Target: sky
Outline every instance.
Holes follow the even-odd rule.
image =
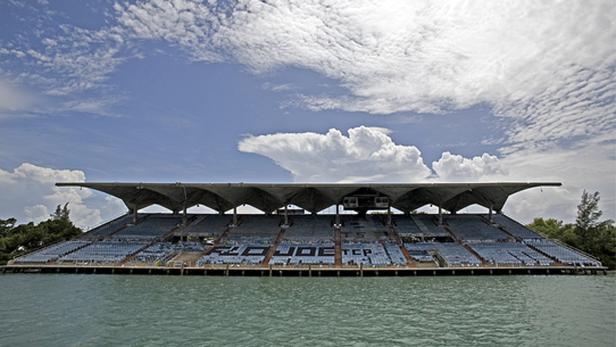
[[[94,191],[53,187],[59,181],[204,182],[448,182],[561,181],[564,186],[529,190],[511,196],[503,212],[525,223],[539,216],[573,222],[582,190],[599,191],[605,217],[616,219],[616,4],[612,1],[503,1],[477,2],[455,1],[187,1],[6,1],[0,2],[0,218],[15,217],[21,222],[45,220],[58,204],[69,202],[72,217],[79,226],[90,228],[127,211],[119,200]]]

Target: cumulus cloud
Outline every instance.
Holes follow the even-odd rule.
[[[54,212],[57,205],[68,203],[71,211],[71,219],[79,226],[87,228],[99,224],[104,220],[120,215],[125,209],[120,201],[114,198],[98,196],[90,190],[74,188],[60,188],[53,186],[57,182],[79,182],[85,180],[85,173],[79,170],[57,169],[43,167],[27,163],[23,163],[12,171],[5,171],[0,168],[0,206],[2,206],[1,218],[15,217],[20,222],[39,222],[48,218]],[[91,206],[96,204],[96,208]]]
[[[480,156],[476,156],[472,158],[466,158],[460,155],[451,154],[450,152],[444,152],[439,160],[432,163],[432,167],[436,174],[441,180],[454,181],[470,181],[479,180],[486,177],[501,176],[507,175],[507,170],[503,165],[497,156],[491,155],[485,153]]]
[[[438,160],[432,163],[432,170],[425,165],[420,151],[415,146],[396,144],[386,129],[362,127],[348,129],[348,136],[336,129],[330,129],[326,134],[310,133],[281,133],[248,137],[239,142],[240,151],[262,155],[275,161],[277,165],[291,172],[295,181],[348,182],[466,182],[530,181],[562,182],[564,187],[529,190],[513,195],[505,208],[505,212],[526,223],[538,216],[553,217],[571,221],[575,218],[576,206],[583,189],[602,192],[602,207],[609,218],[616,218],[616,185],[614,179],[614,159],[615,147],[609,136],[600,137],[566,150],[556,146],[540,151],[529,149],[499,157],[485,153],[471,158],[444,152]]]
[[[296,181],[313,182],[339,181],[344,182],[367,181],[411,181],[426,178],[431,172],[423,162],[420,151],[416,147],[399,145],[395,144],[389,135],[387,129],[362,127],[348,129],[348,137],[336,129],[330,129],[326,134],[310,133],[284,133],[247,137],[239,143],[239,151],[259,154],[271,158],[279,165],[292,173]]]

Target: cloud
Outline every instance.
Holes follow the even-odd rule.
[[[16,217],[19,222],[39,222],[48,218],[54,212],[57,205],[69,202],[70,216],[76,225],[86,228],[96,226],[104,220],[108,220],[121,214],[125,209],[118,199],[107,197],[103,197],[89,190],[84,190],[76,188],[60,188],[53,186],[57,182],[72,181],[76,182],[85,181],[85,173],[79,170],[57,169],[43,167],[27,163],[23,163],[11,172],[0,169],[0,206],[3,206],[0,218]]]
[[[575,148],[563,149],[557,146],[541,150],[527,149],[500,157],[486,153],[470,158],[444,151],[439,160],[432,162],[432,170],[425,165],[420,151],[415,146],[396,144],[387,129],[362,127],[348,129],[348,137],[336,129],[330,129],[326,134],[310,133],[281,133],[247,137],[239,142],[239,151],[262,155],[275,161],[277,165],[291,172],[295,181],[310,182],[464,182],[532,181],[562,182],[564,187],[556,188],[534,189],[514,194],[505,207],[505,212],[526,223],[539,216],[558,218],[568,221],[574,221],[578,201],[582,190],[599,191],[603,196],[601,206],[608,218],[616,218],[616,185],[614,179],[615,142],[607,136],[587,141]]]
[[[336,129],[330,129],[326,134],[310,133],[285,133],[247,137],[239,143],[239,151],[259,154],[272,159],[279,165],[292,173],[296,181],[311,182],[322,182],[333,181],[344,182],[367,181],[386,181],[391,182],[421,180],[429,175],[430,171],[423,162],[420,151],[415,146],[404,146],[395,144],[389,135],[387,129],[363,127],[348,129],[348,137]]]
[[[491,155],[485,153],[480,156],[476,156],[472,158],[466,158],[459,155],[452,154],[449,152],[444,152],[439,160],[432,163],[432,167],[439,179],[446,181],[466,181],[479,180],[486,177],[495,176],[507,176],[507,170],[497,156]]]
[[[34,97],[29,93],[26,92],[14,84],[0,78],[0,118],[6,117],[7,114],[22,111],[30,108],[36,101]]]
[[[25,62],[38,78],[50,81],[45,93],[63,95],[101,87],[118,65],[132,57],[142,56],[138,43],[144,41],[161,41],[180,48],[192,61],[241,63],[257,74],[289,66],[311,70],[338,82],[344,92],[331,95],[326,93],[302,95],[294,102],[285,103],[305,106],[313,110],[335,109],[383,114],[408,111],[423,113],[445,113],[478,105],[488,105],[495,115],[513,120],[507,135],[505,153],[528,147],[605,134],[616,128],[616,48],[612,43],[616,33],[616,8],[610,0],[584,1],[491,1],[487,4],[477,2],[389,1],[385,3],[365,1],[231,2],[178,0],[114,4],[107,25],[98,29],[84,29],[68,25],[61,26],[60,32],[41,39],[41,44],[35,49],[29,44],[13,44],[1,49],[0,54],[13,56]]]
[[[515,2],[493,1],[489,3],[397,1],[384,3],[364,2],[242,2],[227,6],[198,3],[191,1],[177,1],[173,3],[149,2],[116,7],[118,22],[134,36],[143,39],[163,40],[182,47],[195,60],[211,61],[229,60],[246,65],[257,73],[291,65],[312,70],[339,82],[347,90],[346,95],[304,95],[300,101],[313,110],[336,109],[384,114],[405,111],[428,113],[442,113],[482,104],[490,105],[496,115],[511,118],[516,122],[507,134],[510,145],[519,148],[531,144],[606,133],[616,126],[614,99],[616,95],[616,50],[611,43],[616,34],[612,20],[616,15],[616,7],[608,1],[540,2]]]

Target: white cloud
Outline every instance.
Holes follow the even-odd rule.
[[[433,172],[423,162],[420,151],[414,146],[396,144],[386,129],[363,127],[348,129],[348,137],[336,129],[330,129],[326,134],[310,133],[282,133],[248,137],[239,142],[240,151],[263,155],[275,161],[278,165],[292,173],[294,181],[349,182],[465,182],[482,181],[486,182],[511,181],[525,182],[529,181],[562,182],[564,187],[556,188],[534,189],[514,194],[505,207],[505,212],[526,223],[538,216],[559,218],[571,222],[575,219],[576,206],[583,189],[602,193],[602,207],[607,218],[616,218],[616,179],[614,175],[616,146],[610,136],[598,138],[567,150],[555,146],[541,151],[530,149],[499,157],[487,154],[470,158],[445,152],[438,161],[432,163]]]
[[[109,25],[94,31],[63,25],[62,34],[42,39],[43,48],[34,51],[29,44],[5,47],[0,52],[31,62],[30,67],[36,69],[53,81],[46,92],[50,94],[66,94],[102,86],[116,67],[131,56],[142,55],[133,50],[135,43],[144,40],[159,40],[181,48],[192,60],[208,62],[236,62],[247,66],[256,73],[292,66],[311,70],[337,81],[347,91],[341,95],[301,95],[298,102],[314,110],[337,109],[384,114],[402,111],[440,113],[482,105],[489,105],[495,114],[515,121],[507,133],[507,146],[503,153],[572,138],[586,138],[611,132],[616,126],[616,47],[612,43],[616,34],[616,8],[610,0],[584,1],[504,1],[476,2],[392,1],[382,2],[360,1],[242,2],[228,3],[177,0],[115,4]]]
[[[6,117],[7,114],[22,111],[30,108],[35,102],[35,98],[30,94],[19,88],[14,84],[0,78],[0,118]]]
[[[528,2],[492,1],[488,3],[408,1],[370,2],[241,2],[233,6],[213,5],[184,1],[174,3],[150,2],[116,7],[119,23],[134,36],[143,39],[161,39],[180,46],[195,59],[207,61],[232,60],[242,63],[259,72],[286,66],[295,66],[313,70],[339,82],[349,92],[343,96],[307,95],[301,101],[314,110],[331,108],[376,113],[407,111],[437,113],[484,104],[490,105],[497,115],[516,119],[515,125],[509,132],[509,140],[515,148],[540,141],[554,141],[575,136],[588,136],[605,133],[616,126],[614,99],[616,95],[616,50],[612,42],[616,34],[616,7],[610,1]]]
[[[125,209],[118,199],[107,197],[103,198],[90,190],[74,188],[61,188],[53,186],[57,182],[64,182],[68,181],[79,182],[85,180],[85,173],[79,170],[55,169],[38,166],[28,163],[23,163],[11,172],[0,169],[0,204],[3,208],[0,214],[0,218],[16,217],[19,222],[39,222],[48,218],[54,212],[57,205],[62,205],[68,202],[71,213],[70,217],[79,227],[91,227],[121,214]]]
[[[385,129],[362,127],[348,129],[348,137],[336,129],[330,129],[326,134],[310,133],[286,133],[246,137],[239,144],[239,151],[259,154],[271,158],[279,165],[292,173],[296,181],[313,182],[342,181],[346,182],[363,181],[411,181],[424,179],[430,174],[430,170],[424,164],[419,150],[413,146],[404,146],[395,144]]]
[[[439,160],[432,163],[432,168],[440,179],[446,181],[466,181],[479,180],[486,177],[499,175],[504,177],[507,173],[507,170],[501,162],[496,156],[485,153],[480,156],[476,156],[472,158],[466,158],[460,155],[451,154],[450,152],[444,152]]]

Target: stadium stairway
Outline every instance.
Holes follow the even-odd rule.
[[[339,267],[342,266],[342,252],[341,239],[342,237],[341,232],[339,228],[335,228],[335,251],[334,262],[335,266]]]
[[[408,252],[402,240],[399,235],[393,227],[394,226],[390,226],[389,228],[388,226],[388,234],[389,238],[395,242],[399,247],[402,253],[406,260],[407,266],[414,267],[416,266],[416,262],[413,261],[412,258]]]
[[[143,247],[142,247],[136,251],[129,255],[121,262],[120,261],[120,265],[124,265],[129,263],[133,261],[134,257],[140,252],[145,249],[162,240],[165,240],[171,236],[174,232],[183,227],[184,226],[176,226],[163,235],[159,238],[155,238],[153,239]],[[197,217],[196,216],[192,216],[187,219],[187,221],[186,225],[190,225]]]
[[[272,257],[275,253],[279,245],[283,238],[284,234],[286,230],[285,228],[281,227],[276,237],[270,246],[261,264],[261,265],[266,266],[268,265]]]
[[[222,241],[227,237],[232,228],[227,226],[227,228],[220,234],[218,238],[213,241],[211,246],[210,247],[206,247],[202,253],[201,256],[209,255],[214,248],[221,245]]]

